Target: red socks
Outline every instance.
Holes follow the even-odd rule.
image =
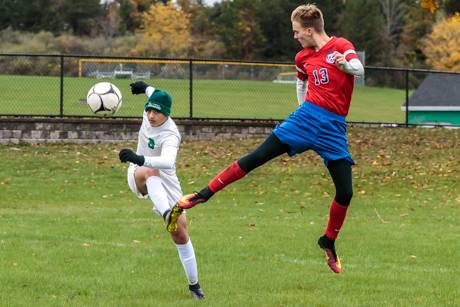
[[[336,202],[335,198],[332,202],[329,212],[329,218],[325,234],[329,239],[334,240],[336,239],[338,235],[346,216],[348,206],[343,206]]]
[[[214,193],[219,191],[229,184],[244,177],[247,174],[240,167],[237,161],[236,161],[232,163],[232,164],[222,171],[213,179],[211,181],[208,185],[208,188]]]

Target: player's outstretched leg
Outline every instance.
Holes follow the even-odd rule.
[[[183,211],[183,209],[176,205],[174,207],[164,213],[164,219],[167,231],[171,233],[175,233],[176,232],[178,228],[178,224],[177,223],[180,216]]]
[[[195,192],[184,196],[179,200],[177,204],[183,209],[187,209],[191,208],[200,203],[205,202],[217,192],[233,182],[242,178],[247,174],[239,165],[238,161],[235,161],[214,177],[209,183],[206,187],[199,192]]]
[[[252,152],[237,161],[234,162],[214,177],[203,190],[184,196],[178,203],[179,206],[184,209],[189,209],[200,203],[206,202],[213,194],[221,190],[228,185],[242,178],[249,172],[276,157],[289,151],[289,146],[281,142],[279,138],[272,133],[261,145]]]
[[[191,294],[194,299],[201,300],[205,298],[205,297],[204,293],[199,284],[200,283],[197,283],[193,285],[189,285],[189,289]]]
[[[340,273],[342,270],[340,259],[336,253],[335,248],[335,240],[329,239],[325,234],[318,239],[318,244],[321,249],[323,249],[326,255],[327,259],[327,263],[331,270],[336,273]]]

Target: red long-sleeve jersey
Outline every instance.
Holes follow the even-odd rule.
[[[349,110],[354,84],[354,75],[346,73],[340,70],[335,63],[332,57],[334,51],[344,54],[347,61],[357,57],[354,47],[351,42],[343,38],[332,37],[320,50],[316,51],[312,48],[306,48],[297,53],[295,57],[295,61],[297,72],[297,77],[304,81],[308,78],[308,86],[305,99],[330,111],[339,115],[346,116]]]

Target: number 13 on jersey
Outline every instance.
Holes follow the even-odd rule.
[[[315,81],[315,85],[326,84],[329,82],[329,78],[327,68],[322,68],[318,70],[313,70],[312,74],[313,74]]]

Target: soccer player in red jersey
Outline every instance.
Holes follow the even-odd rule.
[[[278,156],[286,153],[290,156],[312,149],[320,155],[329,171],[336,190],[335,196],[332,200],[325,232],[317,242],[326,254],[327,263],[333,272],[341,273],[341,264],[335,248],[335,242],[344,221],[352,196],[352,182],[351,167],[354,163],[348,149],[345,117],[348,113],[356,75],[362,75],[364,70],[352,44],[344,38],[330,37],[324,32],[324,22],[322,13],[316,5],[308,4],[297,7],[292,13],[291,18],[294,37],[304,48],[295,57],[297,71],[297,93],[300,107],[279,125],[275,127],[271,135],[251,153],[234,162],[220,173],[201,191],[184,196],[176,205],[183,209],[188,209],[209,199],[212,195],[231,183],[242,178],[252,170]]]

